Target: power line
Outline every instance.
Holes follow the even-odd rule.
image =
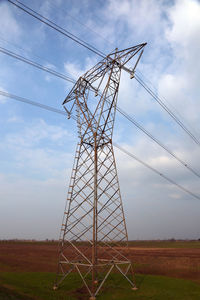
[[[116,107],[117,111],[121,114],[127,119],[134,125],[144,133],[156,143],[166,151],[180,163],[195,175],[200,178],[200,174],[199,174],[191,167],[185,162],[181,159],[168,148],[160,141],[156,138],[141,125],[132,117],[130,116],[118,106]],[[33,66],[39,69],[49,73],[55,76],[75,84],[75,80],[63,74],[59,73],[36,62],[28,59],[22,56],[8,50],[4,48],[0,47],[0,52],[1,52],[14,58]]]
[[[148,164],[143,161],[125,149],[115,143],[113,143],[114,146],[123,152],[137,161],[155,173],[165,179],[172,184],[176,186],[180,189],[184,191],[199,200],[200,200],[200,196],[197,195],[180,185],[178,184],[174,181],[165,175],[166,174],[161,173],[156,169],[152,167]]]
[[[101,35],[101,34],[90,27],[81,22],[76,18],[70,14],[69,14],[68,10],[67,10],[62,7],[62,12],[63,10],[64,14],[71,18],[71,19],[83,27],[84,27],[88,30],[90,31],[97,36],[99,36],[103,41],[104,39],[104,42],[108,43],[113,46],[113,49],[116,48],[113,42],[110,41]],[[55,11],[55,9],[59,11],[61,9],[59,8],[54,4],[50,2],[52,1],[48,2],[48,5],[54,9]]]
[[[4,91],[0,91],[0,95],[5,97],[13,99],[17,101],[32,105],[46,110],[50,111],[67,116],[66,112],[52,107],[47,105],[45,105],[41,103],[30,100],[29,99],[18,96]]]
[[[17,4],[10,0],[6,0],[9,2],[25,12],[35,18],[64,35],[69,38],[96,54],[103,58],[107,55],[100,51],[96,48],[87,43],[71,33],[60,26],[59,26],[45,17],[35,11],[22,3],[20,1],[16,0],[20,5]],[[196,144],[200,146],[200,142],[183,123],[164,103],[144,82],[137,74],[135,74],[135,78],[146,91],[158,102],[161,106],[174,120],[190,137]],[[23,7],[19,6],[22,5]]]
[[[180,127],[189,135],[196,144],[200,146],[200,142],[189,130],[181,121],[164,103],[152,90],[153,89],[150,89],[140,77],[136,74],[135,73],[135,78],[138,83],[155,99],[157,103],[159,103],[164,110],[169,114]]]
[[[80,45],[91,51],[96,54],[102,58],[106,58],[106,54],[102,52],[93,46],[86,42],[82,40],[76,36],[60,26],[50,20],[42,15],[38,13],[34,10],[30,8],[19,1],[17,0],[15,1],[20,4],[21,5],[19,5],[14,2],[10,0],[6,0],[15,6],[38,20],[43,23],[62,34],[67,37],[71,39]],[[122,65],[121,68],[127,72],[131,75],[133,74],[133,71],[129,69]],[[136,46],[139,46],[143,47],[147,44],[145,43],[141,44]],[[114,60],[113,59],[109,57],[110,60]],[[22,5],[23,7],[19,6]],[[138,48],[138,50],[137,53],[139,50]]]
[[[69,77],[65,75],[53,70],[54,69],[48,68],[38,63],[26,58],[23,56],[17,54],[5,48],[1,47],[0,48],[0,52],[1,52],[7,55],[19,60],[35,67],[39,69],[49,73],[60,78],[70,82],[73,83],[77,82],[76,81]]]
[[[6,39],[0,35],[0,39],[2,42],[7,44],[10,45],[18,50],[23,51],[24,54],[26,51],[27,55],[35,56],[34,57],[36,58],[43,61],[46,65],[53,65],[53,63],[48,62],[45,58],[34,53],[32,51],[30,48],[26,48],[21,46],[21,45],[14,43],[7,39]],[[8,51],[11,51],[9,50],[5,49]]]
[[[115,143],[113,143],[114,146],[138,162],[152,171],[166,180],[180,189],[189,194],[195,198],[199,200],[200,200],[200,196],[199,196],[187,189],[181,185],[180,185],[173,180],[166,176],[165,174],[161,173],[156,169],[152,167],[148,164],[143,161],[128,151],[117,144]],[[26,98],[20,97],[6,92],[0,91],[0,95],[9,98],[31,105],[38,107],[42,109],[50,111],[56,113],[66,116],[67,116],[66,112],[63,111],[52,107],[50,106],[44,105],[38,102],[33,101]],[[76,117],[72,115],[72,119],[76,120]]]
[[[200,174],[198,173],[185,162],[181,159],[168,148],[161,142],[156,138],[142,126],[130,116],[120,108],[118,107],[117,106],[117,110],[126,118],[138,128],[150,138],[161,147],[166,151],[178,161],[185,167],[189,170],[195,175],[200,178]]]
[[[74,41],[84,47],[103,58],[105,57],[105,54],[100,51],[94,47],[82,40],[73,34],[66,30],[60,26],[56,24],[47,18],[38,13],[32,9],[25,5],[19,1],[16,3],[10,0],[6,0],[15,6],[28,14],[36,19],[50,27],[58,32]],[[20,5],[16,4],[19,3]],[[22,5],[23,7],[19,6]]]
[[[195,133],[196,136],[198,136],[198,134],[195,128],[191,126],[182,114],[177,109],[174,105],[167,100],[166,99],[166,98],[161,95],[159,95],[159,98],[161,98],[169,108],[173,111],[174,111],[174,115],[175,113],[177,117],[183,120],[186,125],[187,123],[187,126],[190,130],[191,132]],[[149,80],[145,75],[140,72],[138,68],[137,67],[136,74],[141,77],[139,79],[144,78],[143,80],[146,84],[147,85],[148,83],[148,87],[152,87],[151,88],[157,96],[158,95],[158,91],[154,83]]]

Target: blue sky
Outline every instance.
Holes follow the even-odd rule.
[[[21,1],[105,53],[110,52],[117,47],[123,49],[144,42],[148,43],[138,67],[139,75],[159,93],[173,111],[177,111],[191,131],[200,139],[200,90],[199,86],[200,70],[200,37],[200,2],[196,0],[159,1],[153,0],[133,0],[81,1],[47,0]],[[0,96],[0,219],[0,238],[58,238],[77,138],[76,133],[76,124],[62,116],[52,113]],[[115,151],[121,189],[130,239],[177,238],[199,238],[200,218],[199,219],[200,202],[171,185],[116,149]],[[101,59],[97,56],[24,13],[6,1],[0,1],[0,46],[15,52],[76,79]],[[182,159],[200,173],[200,149],[169,117],[134,79],[130,80],[128,74],[122,74],[118,104]],[[0,53],[0,89],[17,95],[61,109],[61,104],[72,87],[71,84]],[[200,195],[199,179],[173,159],[163,150],[121,116],[116,117],[114,141],[185,187]]]

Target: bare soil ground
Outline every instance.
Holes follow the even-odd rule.
[[[135,270],[138,273],[147,274],[162,275],[193,280],[200,283],[200,248],[173,248],[141,247],[134,246],[129,248],[129,250],[123,250],[124,254],[133,261]],[[56,243],[42,243],[32,242],[28,243],[18,242],[0,242],[0,272],[55,272],[57,267],[58,253],[58,247]]]

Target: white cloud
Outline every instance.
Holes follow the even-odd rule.
[[[193,49],[197,51],[196,46],[199,46],[200,44],[198,37],[200,29],[200,17],[199,19],[200,11],[200,3],[195,0],[177,0],[173,6],[168,10],[168,15],[170,20],[172,24],[170,28],[166,30],[168,40],[176,47],[184,51],[179,53],[180,58],[183,54],[185,59],[185,51],[187,52]]]
[[[78,66],[80,65],[78,64],[67,62],[65,63],[64,64],[64,68],[68,75],[69,74],[71,77],[72,75],[72,78],[76,80],[84,73],[82,69]]]
[[[16,115],[14,115],[10,117],[7,119],[8,124],[9,123],[22,123],[23,121],[24,120],[20,117]]]
[[[147,0],[143,0],[139,1],[135,0],[126,0],[122,1],[118,0],[108,0],[106,3],[99,12],[99,16],[102,21],[96,20],[89,20],[87,22],[92,29],[104,36],[107,41],[102,44],[102,40],[96,35],[94,39],[96,44],[102,49],[102,46],[112,49],[118,47],[121,49],[143,42],[150,42],[150,46],[154,46],[154,55],[159,51],[159,45],[163,40],[161,35],[166,24],[166,20],[162,17],[165,10],[165,1]],[[148,56],[152,56],[150,52]]]
[[[160,94],[183,115],[186,120],[198,130],[200,121],[199,82],[200,73],[199,46],[199,8],[200,4],[195,0],[172,1],[161,1],[151,0],[131,1],[109,0],[94,12],[90,11],[84,16],[80,15],[81,22],[85,19],[85,24],[108,39],[108,43],[103,42],[98,35],[88,41],[107,52],[111,46],[109,42],[114,42],[113,48],[118,45],[120,49],[141,42],[149,41],[138,67],[157,88]],[[44,219],[51,223],[52,217],[56,219],[51,228],[43,228],[44,234],[48,232],[50,238],[62,215],[62,209],[54,215],[57,205],[51,205],[57,197],[64,202],[65,169],[69,168],[67,173],[69,179],[70,170],[73,157],[71,143],[73,138],[70,132],[55,123],[48,123],[41,119],[22,124],[17,124],[17,110],[16,115],[7,119],[9,127],[14,122],[15,126],[7,133],[1,143],[0,150],[6,152],[6,160],[1,163],[5,166],[5,172],[0,178],[2,187],[1,194],[8,215],[10,206],[14,203],[17,213],[27,226],[27,231],[34,236],[41,236],[41,229]],[[181,235],[194,235],[194,228],[199,221],[198,210],[191,197],[169,184],[165,180],[144,167],[137,162],[116,150],[116,157],[124,203],[128,217],[129,230],[131,238],[153,238],[157,229],[157,237],[167,237],[175,232],[185,219],[184,224],[189,224],[186,220],[196,220],[189,230],[185,229]],[[124,74],[120,86],[119,105],[136,119],[144,123],[146,127],[174,152],[198,171],[200,167],[200,151],[172,125],[173,121],[169,121],[166,115],[142,88]],[[199,183],[188,171],[157,146],[120,119],[118,125],[119,131],[114,134],[118,142],[138,157],[150,164],[179,183],[199,194]],[[25,32],[27,47],[36,49],[41,52],[44,58],[44,51],[50,49],[49,53],[45,52],[51,58],[60,51],[61,57],[56,57],[58,64],[62,63],[62,57],[66,58],[66,53],[62,53],[63,47],[63,37],[58,38],[58,45],[52,44],[53,32],[38,22],[29,21],[29,27]],[[82,50],[73,55],[70,46],[71,41],[67,41],[68,60],[64,63],[64,68],[67,74],[77,80],[79,76],[96,64],[99,59],[92,56],[84,58]],[[16,33],[16,37],[21,37],[21,30],[9,7],[1,4],[0,9],[4,8],[10,22],[10,29],[5,21],[4,28],[10,38]],[[41,95],[48,95],[47,88],[44,93],[41,89],[46,87],[35,83],[33,76],[31,87],[25,87],[27,93],[32,92],[35,98],[35,91],[41,91]],[[35,2],[35,6],[51,16],[54,11],[49,9],[47,0],[42,5]],[[63,20],[72,27],[72,23],[60,10],[60,16],[55,15],[55,19]],[[80,7],[73,5],[69,12],[76,12],[79,18]],[[25,226],[18,226],[15,233],[22,231]],[[14,74],[12,84],[9,88],[16,88]],[[22,212],[18,209],[25,204],[27,208]],[[28,42],[31,27],[32,33],[32,41]],[[38,224],[37,228],[31,228],[31,223]],[[56,86],[54,90],[56,94],[60,86]],[[169,230],[169,223],[175,227]],[[54,69],[54,64],[46,66]],[[5,175],[9,172],[16,175]],[[87,2],[88,10],[91,2]],[[164,220],[166,224],[159,225]],[[63,1],[62,6],[68,5]],[[138,232],[134,230],[138,225]],[[76,27],[81,30],[80,24]],[[6,72],[2,71],[4,78]],[[44,211],[48,206],[48,212]],[[56,4],[62,3],[58,0]],[[21,83],[20,89],[24,87]]]
[[[76,80],[78,80],[78,78],[91,68],[96,64],[98,60],[95,58],[86,57],[84,65],[84,67],[80,67],[80,63],[76,62],[75,63],[69,62],[65,62],[64,64],[64,68],[68,75]]]
[[[198,100],[200,96],[199,82],[200,72],[200,61],[199,57],[200,49],[200,40],[198,37],[200,30],[200,4],[197,0],[183,1],[177,0],[174,5],[168,8],[167,13],[169,21],[169,25],[167,26],[165,31],[166,39],[170,44],[172,50],[172,54],[170,63],[167,67],[165,73],[161,74],[159,84],[159,91],[161,95],[165,95],[170,104],[176,108],[186,120],[189,123],[200,132],[200,128],[199,124],[200,120],[200,104]]]
[[[168,14],[170,25],[166,30],[166,36],[174,52],[175,58],[173,62],[175,69],[178,65],[182,67],[183,74],[189,83],[191,88],[199,84],[200,64],[199,54],[200,50],[200,40],[198,37],[200,30],[200,2],[193,0],[188,1],[186,0],[181,1],[177,0],[174,6],[168,10]]]
[[[71,161],[71,155],[62,147],[66,145],[66,140],[68,141],[73,140],[73,136],[65,129],[60,126],[52,125],[47,124],[44,120],[40,119],[35,121],[28,125],[24,122],[19,125],[23,128],[14,133],[7,133],[3,139],[0,148],[2,155],[6,151],[13,163],[13,172],[21,172],[25,174],[27,172],[34,177],[36,175],[48,178],[62,176],[67,163]]]
[[[114,0],[108,1],[108,6],[106,10],[107,17],[116,20],[114,21],[121,20],[125,21],[127,25],[128,24],[131,29],[137,26],[137,30],[140,35],[147,30],[155,30],[157,22],[160,21],[163,7],[163,1],[158,2],[154,0],[147,1],[147,0],[138,1],[124,0],[126,1]],[[158,27],[157,30],[161,30]]]
[[[66,184],[70,173],[68,169],[62,176],[42,180],[27,178],[18,174],[16,175],[10,175],[0,174],[0,183],[1,187],[0,192],[0,211],[2,212],[0,220],[0,235],[1,239],[6,238],[19,238],[23,239],[25,238],[29,239],[33,238],[38,239],[54,238],[58,239],[65,201],[67,193]]]
[[[15,41],[19,39],[22,35],[22,31],[21,27],[14,16],[14,15],[9,5],[6,4],[8,3],[3,2],[1,3],[0,4],[0,16],[1,14],[0,23],[0,33],[1,37],[5,38],[9,40]]]
[[[29,147],[33,146],[38,145],[41,141],[48,140],[52,142],[58,142],[56,143],[62,142],[67,136],[67,138],[71,137],[71,135],[67,130],[55,125],[50,125],[46,123],[43,119],[38,119],[40,120],[35,120],[32,124],[26,127],[20,132],[12,134],[8,134],[6,137],[6,143],[13,146],[14,145],[24,147]]]

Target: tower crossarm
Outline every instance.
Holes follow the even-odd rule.
[[[133,57],[134,56],[139,52],[145,47],[147,43],[143,43],[123,50],[116,51],[108,55],[108,57],[110,60],[114,60],[119,64],[119,68],[120,67],[127,72],[129,72],[129,69],[124,67],[127,62],[131,60]],[[116,55],[117,53],[117,57],[116,59]]]
[[[133,79],[134,75],[134,71],[143,52],[143,49],[147,43],[143,43],[123,50],[116,50],[108,55],[102,60],[99,62],[82,76],[79,78],[68,95],[65,99],[63,103],[65,109],[69,115],[72,113],[76,99],[82,95],[88,90],[92,91],[95,96],[102,93],[100,91],[106,76],[113,67],[114,66],[121,70],[121,69],[129,73]],[[139,56],[135,63],[134,67],[131,69],[125,66],[135,55],[139,54]]]

